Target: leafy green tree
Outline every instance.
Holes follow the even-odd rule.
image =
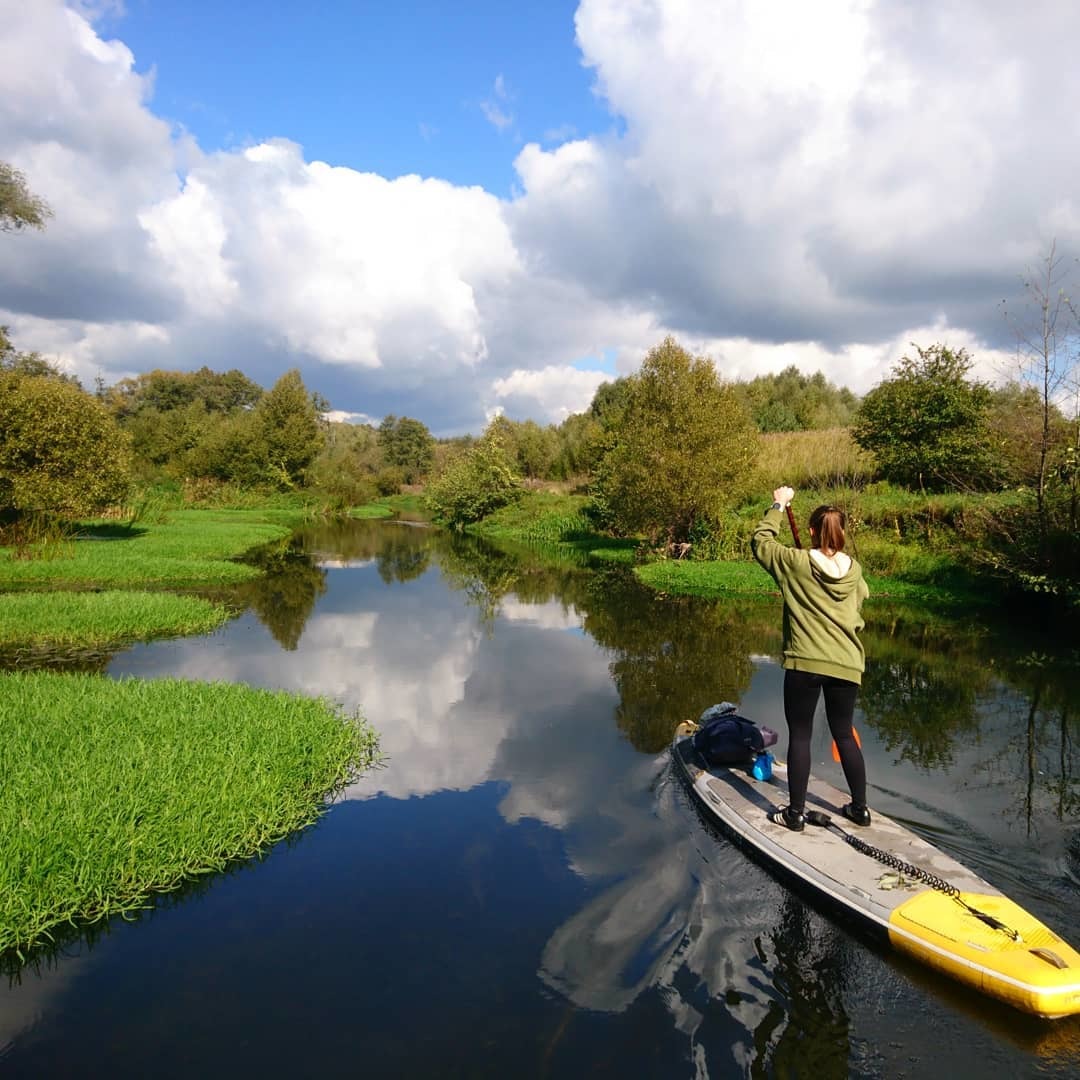
[[[595,468],[602,451],[602,428],[599,422],[590,412],[569,415],[556,430],[559,448],[552,466],[552,474],[554,478],[566,480],[587,475]]]
[[[378,429],[378,437],[386,465],[400,469],[404,478],[403,482],[409,484],[416,483],[430,472],[434,458],[435,441],[428,428],[421,421],[408,417],[397,417],[391,414],[384,418]]]
[[[532,479],[550,478],[559,449],[559,440],[555,429],[552,425],[542,426],[531,419],[517,424],[516,441],[517,445],[516,464],[522,475]]]
[[[687,541],[698,518],[717,514],[730,499],[742,493],[756,459],[758,444],[753,422],[730,385],[721,382],[710,359],[694,358],[670,337],[648,353],[638,374],[628,379],[625,402],[611,432],[615,443],[602,459],[596,483],[597,495],[606,505],[616,527],[628,533],[643,532],[655,540],[663,533],[669,541]]]
[[[259,401],[252,413],[253,427],[259,448],[265,455],[265,477],[283,489],[302,486],[308,469],[316,458],[323,444],[325,436],[315,402],[307,390],[297,368],[283,375]]]
[[[625,376],[601,384],[595,393],[589,408],[589,414],[606,429],[616,425],[624,409],[630,393],[630,376]]]
[[[236,413],[224,416],[207,417],[207,424],[189,449],[170,461],[166,471],[182,477],[208,478],[247,487],[256,487],[268,482],[266,447],[250,413]],[[165,416],[181,418],[185,410],[177,410]]]
[[[759,376],[746,383],[736,384],[735,389],[752,414],[759,431],[765,433],[802,430],[816,430],[849,426],[858,406],[858,399],[849,389],[836,387],[827,381],[820,371],[811,376],[805,376],[793,365],[778,373]]]
[[[497,431],[503,446],[516,471],[524,477],[531,479],[550,478],[559,447],[558,437],[553,426],[542,427],[533,420],[515,421],[501,415],[492,420],[491,427]]]
[[[307,479],[309,484],[341,506],[356,506],[370,501],[375,495],[375,477],[383,457],[377,443],[377,434],[373,426],[336,422],[326,424],[324,444],[318,456],[308,471]]]
[[[52,216],[52,211],[45,201],[31,192],[27,184],[24,174],[6,162],[0,161],[0,231],[6,232],[19,231],[28,226],[39,229],[44,228],[45,221]]]
[[[199,402],[207,412],[226,413],[253,408],[263,394],[263,389],[236,369],[223,373],[217,373],[204,366],[194,372],[156,370],[121,380],[111,387],[102,390],[101,397],[120,420],[148,411],[160,414],[189,407]]]
[[[992,395],[986,384],[967,378],[974,360],[964,349],[954,350],[938,343],[927,348],[915,346],[917,357],[904,357],[892,368],[892,377],[879,384],[864,397],[852,434],[859,446],[874,453],[884,478],[925,491],[958,485],[985,488],[994,484],[987,420]]]
[[[444,470],[430,485],[427,492],[427,501],[437,518],[456,530],[477,521],[498,509],[518,499],[521,494],[520,479],[515,473],[510,459],[504,447],[497,425],[492,424],[475,444],[448,462]]]
[[[79,517],[123,498],[128,490],[131,463],[130,440],[98,400],[67,380],[46,375],[25,375],[13,370],[0,370],[0,513],[17,515],[35,510],[62,517]]]

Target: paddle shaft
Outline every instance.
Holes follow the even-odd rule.
[[[786,512],[788,521],[792,534],[794,542],[796,548],[802,549],[801,541],[796,522],[790,503],[786,505]]]

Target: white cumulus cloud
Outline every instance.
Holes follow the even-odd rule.
[[[1055,239],[1066,256],[1079,253],[1080,71],[1071,54],[1080,34],[1080,9],[1044,0],[1018,7],[996,0],[935,5],[887,0],[843,0],[815,6],[788,0],[581,0],[575,19],[578,48],[617,124],[611,132],[528,144],[516,151],[518,189],[510,199],[433,177],[387,177],[308,159],[285,129],[259,145],[208,153],[172,125],[153,100],[153,80],[138,70],[155,62],[98,32],[94,4],[3,2],[5,32],[0,41],[0,158],[23,170],[56,212],[46,231],[0,238],[0,315],[23,348],[40,349],[88,381],[159,367],[238,367],[266,386],[292,366],[342,414],[416,416],[439,434],[478,430],[493,411],[550,423],[584,407],[602,376],[573,365],[607,351],[625,374],[668,332],[739,378],[793,364],[861,392],[877,382],[913,341],[963,344],[991,372],[1012,344],[999,301],[1018,297],[1020,279]],[[501,75],[487,97],[496,121],[512,116],[513,92]]]

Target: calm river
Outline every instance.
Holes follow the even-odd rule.
[[[782,732],[779,600],[690,601],[651,596],[622,573],[552,568],[406,523],[361,523],[306,532],[269,560],[273,574],[239,595],[245,613],[213,636],[142,645],[100,661],[107,674],[230,680],[327,696],[362,710],[381,734],[386,765],[364,777],[316,825],[257,860],[200,882],[130,922],[119,919],[66,943],[0,985],[0,1073],[5,1077],[756,1077],[1076,1077],[1080,1072],[1080,1018],[1050,1024],[1024,1017],[883,951],[788,890],[701,819],[670,765],[667,746],[674,724],[721,700],[740,701],[743,713]],[[1080,654],[1053,655],[1033,629],[938,625],[876,603],[867,607],[869,669],[856,720],[868,762],[871,804],[928,836],[1080,945],[1080,788],[1076,744]],[[814,771],[844,786],[819,718]]]

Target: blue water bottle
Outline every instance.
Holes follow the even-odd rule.
[[[756,757],[751,770],[753,777],[758,780],[769,780],[772,776],[772,770],[773,758],[771,754],[766,751],[761,751]]]

